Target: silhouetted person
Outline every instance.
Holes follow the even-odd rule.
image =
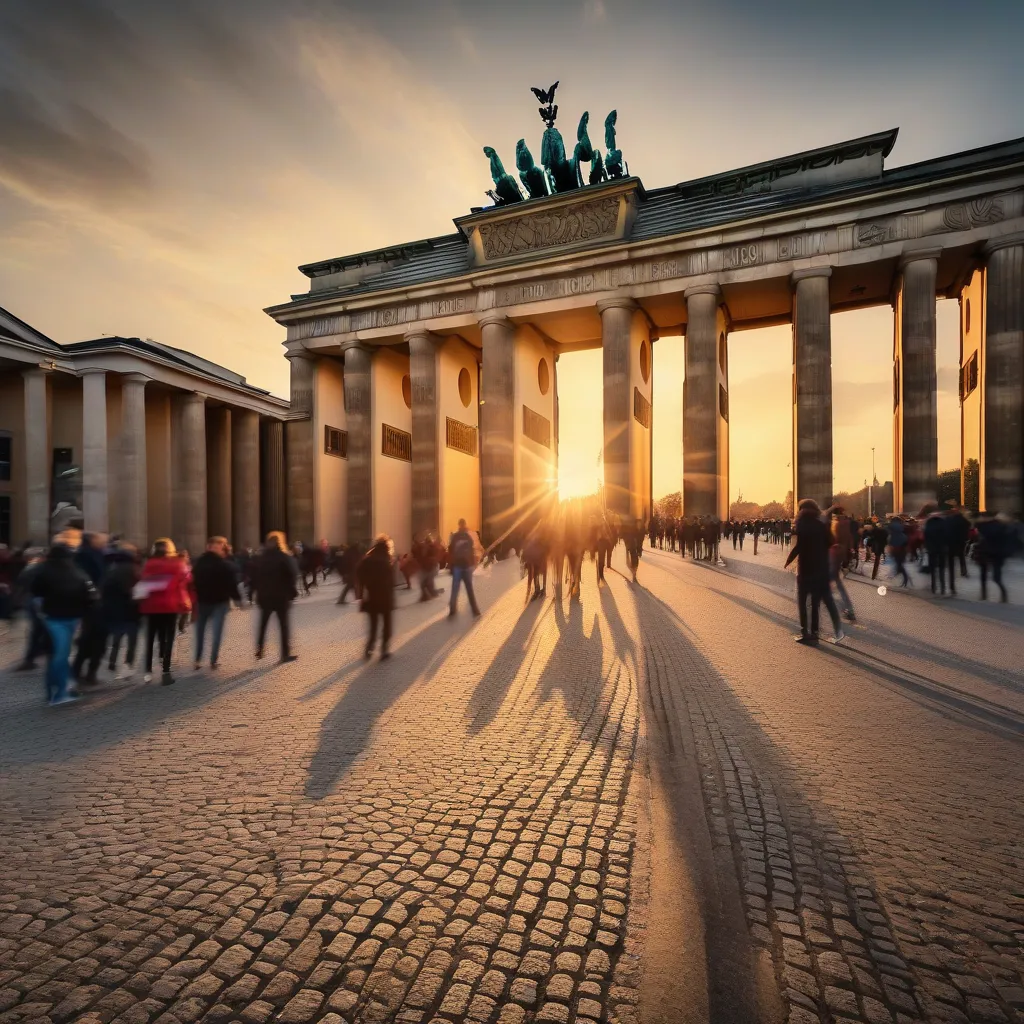
[[[364,655],[368,660],[372,655],[377,639],[378,625],[381,624],[381,661],[390,658],[388,649],[392,633],[392,614],[394,606],[394,571],[387,535],[379,534],[373,546],[360,563],[358,569],[359,580],[362,586],[362,607],[369,617],[369,633]]]
[[[786,567],[795,559],[797,563],[798,603],[801,633],[794,638],[797,642],[813,646],[818,644],[819,606],[824,601],[831,618],[834,630],[833,642],[837,643],[844,639],[840,618],[829,586],[829,552],[831,545],[831,534],[828,526],[822,521],[820,508],[813,499],[805,499],[800,502],[795,528],[795,542],[785,562]],[[809,626],[807,608],[808,600],[811,606]]]
[[[260,609],[260,617],[255,658],[263,658],[266,630],[272,615],[277,616],[280,632],[280,663],[292,662],[298,658],[290,650],[290,605],[299,596],[296,586],[298,567],[294,559],[288,554],[285,536],[279,531],[273,531],[267,535],[263,550],[253,561],[252,568],[254,589],[257,603]]]

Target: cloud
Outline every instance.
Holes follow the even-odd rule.
[[[97,114],[71,101],[60,110],[49,109],[26,93],[0,88],[0,181],[25,195],[62,201],[85,194],[94,199],[109,202],[136,201],[146,196],[152,189],[151,163],[145,150]]]
[[[608,19],[607,9],[603,0],[584,0],[583,7],[583,19],[585,24],[592,25],[602,25],[606,23]]]

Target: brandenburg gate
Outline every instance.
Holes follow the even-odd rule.
[[[625,519],[650,515],[653,342],[668,335],[685,335],[683,514],[726,517],[728,511],[729,339],[734,330],[792,324],[793,494],[829,503],[833,486],[831,312],[881,304],[894,307],[893,386],[894,501],[911,514],[935,496],[937,471],[936,299],[960,300],[963,457],[980,459],[980,506],[1016,514],[1024,508],[1024,139],[886,170],[895,130],[651,191],[626,171],[609,114],[604,158],[590,145],[585,114],[571,161],[561,148],[549,94],[534,90],[547,103],[541,170],[522,141],[516,157],[523,191],[490,148],[494,205],[457,217],[453,234],[302,266],[310,290],[266,311],[286,328],[292,404],[286,428],[289,532],[297,539],[363,540],[386,530],[402,551],[421,530],[446,534],[462,516],[493,542],[526,521],[555,485],[558,435],[558,354],[600,346],[603,356],[603,407],[605,504]]]

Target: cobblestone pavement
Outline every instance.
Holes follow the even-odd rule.
[[[581,604],[524,603],[516,566],[505,563],[477,579],[484,617],[449,620],[437,604],[403,606],[390,661],[362,661],[363,617],[334,605],[331,585],[295,608],[298,662],[285,666],[251,662],[251,611],[232,613],[220,673],[191,674],[182,644],[175,687],[107,682],[75,707],[43,708],[39,675],[0,675],[0,1022],[418,1022],[850,1020],[1024,1021],[1023,631],[1007,617],[909,599],[884,599],[865,586],[851,592],[863,623],[845,648],[795,649],[790,578],[770,559],[734,558],[724,571],[647,551],[636,588],[615,573],[601,592],[588,572]],[[0,647],[0,665],[17,657],[10,643]]]

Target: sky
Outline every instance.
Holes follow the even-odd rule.
[[[482,146],[492,144],[511,166],[518,137],[539,141],[541,128],[530,86],[561,80],[557,99],[572,123],[584,108],[596,118],[617,107],[619,138],[631,171],[653,188],[898,126],[901,133],[888,167],[1024,135],[1024,63],[1019,59],[1024,7],[1018,0],[977,0],[969,9],[951,0],[839,3],[804,0],[659,0],[497,3],[287,0],[0,0],[0,305],[61,342],[114,334],[154,338],[218,361],[277,394],[288,392],[281,331],[261,310],[304,289],[299,264],[452,231],[451,219],[482,203],[490,181]],[[731,344],[732,490],[759,502],[783,496],[789,471],[789,331],[777,328],[734,335]],[[860,486],[871,468],[864,455],[875,445],[879,479],[891,477],[891,311],[877,309],[832,318],[836,489]],[[655,492],[677,488],[683,363],[677,338],[656,344]],[[939,303],[940,465],[957,462],[956,361],[955,303]],[[593,417],[596,353],[585,353],[562,398],[563,447],[586,448],[594,429],[583,429],[578,446],[564,428],[574,403]]]

